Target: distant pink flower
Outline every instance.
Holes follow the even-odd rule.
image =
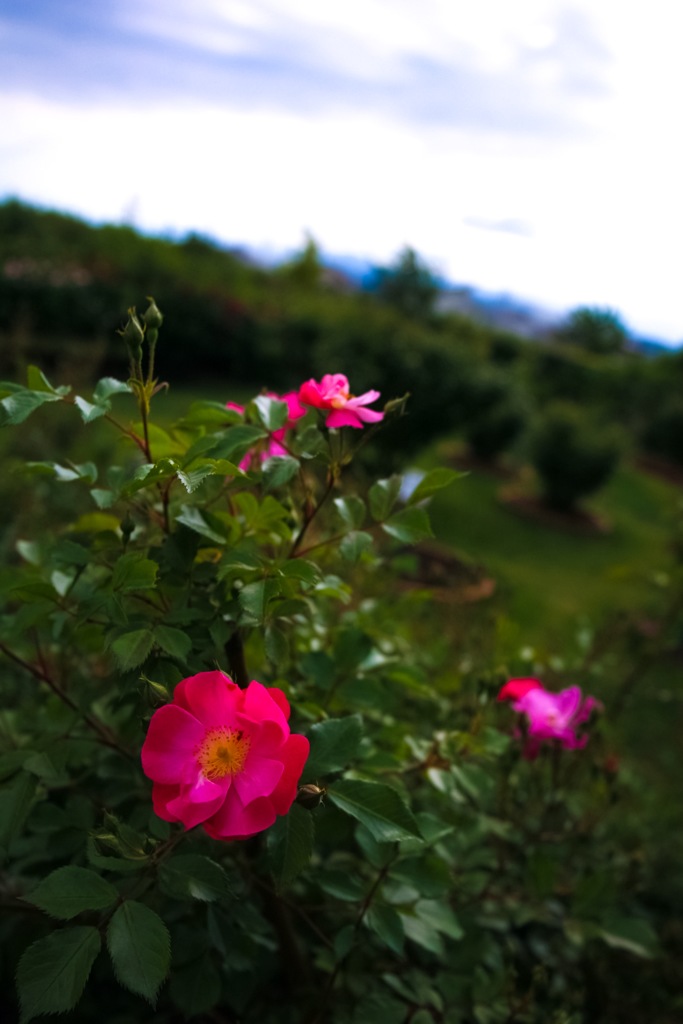
[[[289,703],[280,689],[268,688],[253,680],[244,691],[220,671],[206,671],[186,679],[176,685],[172,703],[160,707],[152,716],[141,754],[143,771],[153,782],[153,804],[156,815],[169,822],[180,822],[188,829],[200,824],[215,839],[244,839],[273,825],[277,815],[287,814],[296,795],[298,782],[309,752],[309,741],[302,735],[289,733]]]
[[[255,450],[248,451],[239,463],[239,468],[246,473],[252,468],[256,458],[261,463],[274,456],[280,456],[288,454],[283,444],[287,432],[293,428],[296,421],[305,415],[307,410],[300,404],[297,392],[290,392],[281,396],[269,391],[266,396],[273,399],[286,402],[288,407],[288,416],[284,426],[274,431],[270,434],[266,444]],[[244,406],[229,401],[225,407],[241,414],[244,414]]]
[[[326,420],[326,426],[332,428],[346,426],[361,428],[367,423],[375,423],[384,419],[384,414],[364,407],[381,397],[377,390],[371,390],[359,396],[351,396],[348,378],[342,374],[325,374],[320,382],[311,379],[300,386],[298,397],[301,403],[323,410],[330,410]]]
[[[578,728],[589,719],[594,709],[602,706],[592,695],[582,699],[581,690],[577,685],[556,693],[546,690],[537,679],[514,679],[503,685],[497,700],[509,700],[516,712],[526,715],[528,722],[524,755],[531,760],[536,757],[543,742],[556,740],[567,749],[576,749],[584,747],[588,738],[585,734],[580,737],[577,733]]]

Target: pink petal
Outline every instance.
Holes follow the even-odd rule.
[[[284,767],[282,761],[251,754],[251,751],[243,770],[233,777],[233,784],[236,789],[242,803],[246,805],[260,797],[270,796],[277,785],[283,773]]]
[[[206,730],[188,711],[174,704],[168,704],[158,709],[152,717],[141,753],[142,766],[145,774],[156,782],[167,784],[180,781],[186,764],[195,760],[195,751],[204,738]]]
[[[254,679],[245,690],[241,692],[243,698],[241,708],[241,716],[255,723],[259,723],[265,720],[275,722],[280,728],[284,736],[288,735],[289,729],[285,715],[277,698],[271,697],[270,690]]]
[[[356,412],[360,419],[365,422],[370,423],[381,422],[384,418],[385,413],[365,408],[357,408]]]
[[[382,396],[380,392],[375,390],[370,390],[359,396],[355,396],[349,399],[346,404],[346,407],[355,409],[360,406],[364,406],[370,404]]]
[[[275,822],[276,814],[270,799],[261,797],[244,806],[241,802],[235,790],[231,788],[225,801],[212,818],[204,822],[204,828],[209,835],[217,839],[239,839],[246,838],[271,826]]]
[[[290,705],[284,693],[281,689],[274,687],[269,687],[267,692],[271,698],[280,708],[286,720],[288,721],[290,717]]]
[[[291,734],[286,742],[285,749],[279,754],[284,764],[284,770],[277,786],[271,795],[271,799],[277,813],[284,814],[288,812],[296,795],[298,783],[310,751],[310,745],[307,738],[299,734]]]
[[[542,684],[536,678],[519,678],[509,680],[501,689],[497,698],[498,701],[509,700],[516,701],[523,697],[532,689],[542,688]]]
[[[362,428],[363,424],[358,411],[345,409],[333,410],[327,417],[325,422],[328,428],[338,428],[346,426],[357,428]]]
[[[320,386],[313,378],[301,385],[298,396],[300,402],[304,404],[312,406],[316,408],[325,408],[325,403]]]
[[[603,706],[602,703],[592,696],[587,696],[577,713],[574,720],[577,725],[583,723],[589,719],[594,710],[602,710]]]
[[[174,817],[170,820],[180,821],[188,829],[204,822],[218,812],[230,791],[230,777],[213,782],[201,776],[197,787],[183,787],[174,799],[170,800],[166,805],[166,811]],[[197,799],[200,793],[202,799]]]
[[[238,404],[233,402],[226,402],[226,408],[237,412],[243,415],[244,411],[244,406]]]
[[[307,410],[304,408],[299,399],[299,395],[295,392],[289,392],[282,396],[282,400],[287,402],[288,408],[288,427],[296,421],[306,415]]]
[[[173,699],[174,703],[189,710],[200,722],[209,727],[225,726],[235,727],[237,704],[242,692],[236,684],[220,671],[207,671],[185,679],[176,686]]]
[[[582,695],[579,686],[573,686],[559,692],[556,696],[557,705],[560,715],[567,721],[571,721],[579,709]]]

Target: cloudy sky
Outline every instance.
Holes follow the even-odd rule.
[[[0,198],[10,195],[102,220],[131,223],[149,232],[199,230],[225,241],[277,252],[300,247],[309,231],[325,252],[387,262],[407,243],[450,280],[532,299],[556,310],[587,303],[617,309],[634,332],[672,342],[683,341],[678,250],[683,236],[683,145],[679,139],[683,77],[676,4],[663,0],[634,5],[614,0],[193,0],[0,0]]]

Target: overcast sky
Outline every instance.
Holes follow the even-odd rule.
[[[665,0],[633,5],[616,0],[134,0],[0,0],[0,198],[9,195],[105,221],[125,221],[149,232],[199,230],[227,242],[280,251],[300,247],[309,231],[326,253],[352,255],[385,263],[409,243],[440,273],[458,282],[514,294],[559,310],[584,303],[616,309],[634,332],[672,342],[683,341],[679,251],[683,228],[683,144],[679,138],[683,74],[677,5]]]

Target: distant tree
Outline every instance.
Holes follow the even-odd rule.
[[[586,350],[599,354],[609,354],[622,351],[626,346],[629,336],[626,328],[616,311],[594,307],[578,307],[570,313],[568,318],[558,332],[559,339],[578,346]]]
[[[416,252],[408,246],[399,255],[395,263],[387,268],[377,268],[370,288],[382,299],[392,305],[405,315],[417,319],[425,319],[431,314],[438,291],[438,286],[429,268],[420,259]]]
[[[293,285],[305,289],[315,289],[320,284],[323,270],[319,247],[312,236],[308,235],[303,249],[294,255],[292,259],[282,265],[279,269],[280,275]]]

